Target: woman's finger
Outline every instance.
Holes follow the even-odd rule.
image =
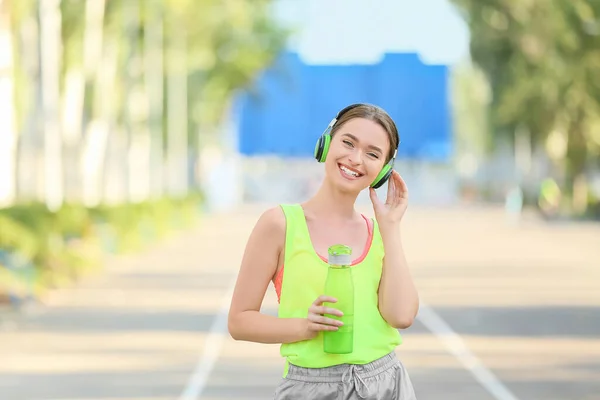
[[[406,198],[408,194],[408,188],[406,183],[401,176],[396,170],[395,173],[396,177],[396,181],[395,185],[397,189],[399,197],[404,198]]]
[[[318,324],[336,326],[342,326],[343,324],[342,322],[334,319],[325,317],[320,315],[312,314],[308,317],[309,321],[310,321]]]
[[[313,306],[321,306],[324,302],[335,303],[337,302],[337,299],[333,297],[324,295],[320,295],[313,303]]]
[[[341,311],[334,308],[327,307],[323,306],[313,306],[308,310],[311,312],[315,314],[321,314],[319,315],[327,314],[339,316],[342,316],[343,314]]]
[[[388,187],[386,199],[385,205],[393,205],[395,200],[396,192],[396,188],[393,173],[392,174],[392,175],[388,181]]]
[[[338,329],[338,327],[337,326],[329,325],[325,325],[316,323],[312,323],[309,325],[309,329],[312,331],[337,331]]]

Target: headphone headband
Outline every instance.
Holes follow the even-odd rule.
[[[339,111],[336,117],[336,119],[338,119],[344,114],[352,109],[353,109],[360,106],[365,106],[368,104],[362,103],[356,103],[348,106]]]
[[[364,103],[356,103],[345,107],[337,113],[336,117],[333,118],[326,129],[323,133],[322,136],[330,132],[333,128],[339,119],[347,112],[357,107],[362,106],[371,106],[370,104]],[[400,142],[400,137],[397,131],[397,126],[396,128],[397,144],[395,147],[394,154],[391,160],[395,160],[398,150]]]

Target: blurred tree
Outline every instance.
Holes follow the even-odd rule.
[[[17,200],[26,201],[35,199],[40,200],[39,186],[42,181],[41,148],[41,140],[42,136],[39,132],[41,116],[40,51],[40,32],[39,19],[37,15],[37,0],[12,0],[9,4],[13,45],[15,120],[18,138],[17,146],[16,183]]]
[[[203,196],[195,190],[190,164],[198,158],[204,141],[218,141],[228,118],[227,108],[236,91],[245,89],[259,72],[268,65],[285,44],[286,32],[271,19],[271,0],[7,0],[0,0],[0,112],[0,146],[0,155],[5,167],[0,173],[0,233],[7,232],[13,235],[0,235],[0,254],[22,253],[31,257],[36,284],[46,287],[76,276],[98,260],[96,249],[109,251],[137,248],[141,241],[160,237],[172,227],[181,227],[196,215]],[[3,294],[3,279],[14,286],[14,274],[0,265],[0,299]],[[10,165],[16,165],[17,172],[10,172]]]
[[[600,120],[600,77],[597,72],[600,65],[600,1],[576,0],[557,2],[500,0],[453,0],[465,16],[471,31],[471,54],[474,61],[485,73],[492,87],[492,97],[490,119],[495,137],[509,135],[518,140],[519,132],[526,132],[532,139],[534,148],[541,146],[556,164],[565,190],[574,196],[576,208],[581,212],[586,203],[584,171],[591,157],[598,157],[600,146],[597,127]]]
[[[15,122],[14,73],[14,61],[11,29],[10,6],[10,0],[0,0],[0,133],[0,207],[9,204],[14,201],[16,194],[16,186],[15,182],[16,174],[16,143],[17,139]]]
[[[260,70],[268,65],[285,44],[286,31],[271,18],[271,0],[134,0],[129,1],[83,0],[12,0],[10,8],[10,24],[15,45],[14,60],[16,118],[15,125],[19,135],[19,192],[22,198],[46,199],[44,186],[54,194],[53,206],[62,201],[61,186],[68,201],[85,201],[89,206],[109,197],[117,202],[159,196],[167,190],[174,195],[185,194],[191,182],[188,161],[190,156],[197,157],[203,141],[215,141],[231,100],[237,91],[247,87]],[[41,173],[44,160],[51,161],[52,171],[45,167],[46,180]],[[43,53],[51,56],[51,64],[39,62]],[[32,170],[41,176],[31,174],[33,163],[41,163]],[[41,90],[43,85],[51,90]]]

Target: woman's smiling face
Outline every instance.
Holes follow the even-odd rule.
[[[360,192],[369,186],[376,178],[386,162],[386,156],[389,152],[391,145],[386,130],[378,123],[366,118],[352,118],[335,130],[333,135],[325,164],[327,177],[335,186],[345,192]]]

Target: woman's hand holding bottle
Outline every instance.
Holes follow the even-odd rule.
[[[315,338],[320,331],[337,331],[339,327],[343,325],[342,322],[332,318],[326,317],[325,314],[341,317],[343,314],[340,310],[322,305],[325,303],[336,303],[337,299],[325,295],[321,295],[312,303],[308,310],[307,325],[308,338]]]

